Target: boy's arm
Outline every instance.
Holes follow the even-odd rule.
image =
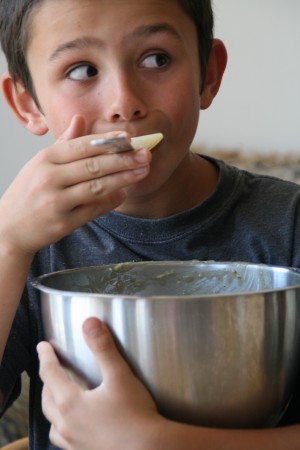
[[[173,423],[169,423],[169,425],[163,433],[162,444],[162,449],[183,450],[264,450],[270,449],[275,450],[300,450],[300,425],[280,428],[253,430],[213,429],[215,428],[189,427],[184,425]]]
[[[6,235],[1,232],[1,225],[0,228],[0,294],[0,362],[1,362],[8,335],[25,285],[26,279],[32,260],[32,255],[19,253],[9,245],[6,239]]]
[[[1,225],[0,226],[0,308],[0,365],[8,335],[24,288],[28,271],[32,260],[32,256],[16,252],[9,244],[6,234],[1,232]],[[4,399],[1,390],[0,393],[0,409],[3,404]],[[5,220],[5,216],[4,216],[0,223],[4,224]]]
[[[85,136],[85,119],[81,116],[75,116],[62,137],[52,146],[41,151],[25,165],[11,185],[0,199],[0,357],[1,361],[9,332],[25,285],[26,279],[33,257],[37,251],[69,234],[78,227],[120,205],[125,199],[124,188],[139,181],[148,174],[151,153],[145,149],[123,154],[113,154],[108,146],[96,147],[91,144],[91,138],[110,137],[112,133],[104,136]]]
[[[84,324],[85,339],[98,361],[103,377],[102,385],[91,391],[85,390],[70,380],[60,365],[50,344],[40,343],[38,349],[41,363],[40,374],[44,382],[43,399],[43,409],[46,416],[52,424],[50,437],[55,445],[70,450],[103,450],[109,449],[138,450],[252,450],[286,450],[300,450],[300,426],[259,430],[241,430],[219,429],[191,426],[170,421],[159,415],[151,397],[145,388],[132,373],[129,367],[121,357],[107,328],[98,319],[90,318]]]

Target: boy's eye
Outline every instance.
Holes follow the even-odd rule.
[[[68,78],[77,81],[84,81],[96,76],[98,72],[96,68],[90,65],[86,64],[82,64],[82,65],[77,66],[70,70],[67,75]]]
[[[154,54],[146,56],[142,61],[141,66],[147,68],[160,68],[165,67],[167,66],[169,62],[169,58],[166,54],[160,53],[156,54]]]

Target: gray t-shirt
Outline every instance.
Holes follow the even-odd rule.
[[[39,292],[30,285],[32,278],[42,274],[69,268],[133,261],[154,260],[191,260],[244,261],[286,266],[300,267],[300,186],[292,183],[265,176],[252,174],[211,159],[219,167],[219,180],[216,190],[210,198],[194,208],[167,218],[153,220],[130,217],[114,212],[109,213],[87,224],[60,241],[40,251],[35,257],[25,291],[13,325],[0,373],[0,387],[6,399],[7,408],[20,392],[20,375],[23,370],[27,370],[31,378],[30,417],[30,433],[31,449],[38,450],[55,449],[48,441],[49,425],[41,411],[41,384],[38,374],[37,343],[44,338],[40,319]],[[300,422],[300,395],[295,397],[295,414],[292,404],[287,413],[287,423]]]

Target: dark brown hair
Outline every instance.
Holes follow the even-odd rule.
[[[9,71],[14,81],[19,79],[23,84],[26,89],[33,97],[37,101],[31,77],[26,60],[26,50],[30,36],[30,20],[34,11],[42,4],[44,0],[0,0],[0,40],[2,49],[6,57]],[[197,29],[198,39],[199,55],[202,74],[202,87],[205,80],[206,68],[211,48],[213,36],[213,16],[211,0],[177,0],[181,7],[194,22]]]
[[[201,92],[205,82],[207,65],[212,46],[213,39],[214,35],[214,19],[212,7],[211,0],[177,0],[183,9],[192,20],[195,24],[197,30],[198,42],[199,59],[201,68],[202,77],[202,81]]]

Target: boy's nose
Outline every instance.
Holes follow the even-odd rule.
[[[107,121],[112,122],[118,122],[136,120],[145,117],[147,110],[142,94],[143,90],[139,83],[127,76],[121,75],[112,77],[108,84],[108,92],[104,93],[105,97],[107,94],[106,114],[105,111]]]

